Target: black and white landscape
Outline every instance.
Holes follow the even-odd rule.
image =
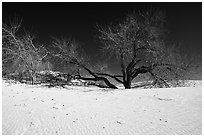
[[[73,3],[69,2],[63,3],[26,3],[2,2],[2,106],[2,135],[9,135],[202,135],[202,3],[140,3],[136,2],[128,3],[124,2],[118,3]]]

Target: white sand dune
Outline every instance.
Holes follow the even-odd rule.
[[[2,108],[2,131],[3,135],[24,134],[37,134],[41,135],[64,134],[70,134],[87,135],[92,134],[97,135],[102,134],[104,135],[121,134],[125,135],[130,134],[146,134],[150,135],[157,134],[169,134],[174,135],[187,134],[202,134],[202,89],[201,85],[196,87],[173,88],[169,89],[129,89],[131,90],[119,89],[115,90],[109,89],[101,89],[94,87],[78,87],[56,88],[49,88],[41,86],[34,86],[22,84],[11,84],[3,80],[2,86],[3,88],[2,101],[3,103]]]

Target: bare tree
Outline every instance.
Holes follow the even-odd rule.
[[[28,74],[32,81],[32,83],[34,83],[36,78],[36,72],[42,67],[43,63],[43,59],[48,55],[45,49],[42,45],[36,45],[34,42],[34,37],[27,33],[19,32],[20,27],[21,25],[21,21],[14,20],[14,21],[9,24],[10,25],[4,24],[3,23],[2,30],[2,65],[4,69],[3,70],[9,69],[10,67],[15,69],[13,71],[18,72],[20,77],[24,75],[26,73]]]
[[[100,33],[99,38],[103,42],[104,46],[102,48],[105,53],[108,53],[116,58],[120,65],[122,75],[113,76],[108,74],[103,74],[101,73],[97,75],[103,76],[110,77],[114,78],[117,82],[122,83],[126,89],[131,88],[131,82],[137,77],[141,74],[149,74],[153,80],[152,84],[161,86],[169,87],[168,82],[174,80],[183,74],[182,71],[185,70],[188,65],[183,61],[177,49],[175,47],[174,49],[167,46],[164,40],[165,28],[165,17],[164,12],[157,10],[152,8],[142,12],[138,12],[127,16],[124,21],[117,24],[107,25],[109,26],[103,27],[99,26],[98,29]]]

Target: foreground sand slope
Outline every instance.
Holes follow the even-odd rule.
[[[5,134],[81,134],[161,134],[202,134],[202,90],[201,86],[197,87],[176,88],[168,89],[132,89],[128,90],[120,89],[116,90],[106,89],[101,89],[93,87],[86,88],[82,87],[53,88],[49,88],[41,86],[31,86],[23,84],[10,84],[4,81],[2,84],[3,90],[2,97],[3,101],[2,124],[2,133]]]

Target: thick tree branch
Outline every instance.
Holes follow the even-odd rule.
[[[70,61],[71,64],[73,64],[77,65],[82,68],[86,70],[88,73],[89,71],[89,75],[90,73],[93,77],[97,78],[95,77],[99,77],[97,75],[84,65],[80,63],[76,60],[74,61]]]
[[[155,64],[148,66],[142,66],[136,69],[134,69],[134,70],[131,74],[133,80],[138,74],[146,73],[151,71],[158,67],[165,67],[170,70],[171,68],[174,69],[172,68],[177,68],[185,70],[186,68],[187,67],[178,66],[173,64],[167,63],[155,63]]]
[[[106,85],[110,88],[117,89],[117,87],[109,82],[106,78],[102,77],[96,77],[92,78],[88,77],[90,78],[84,77],[82,77],[82,76],[78,74],[79,75],[75,75],[78,76],[78,79],[86,80],[99,81],[104,81]]]
[[[136,69],[131,73],[132,79],[133,79],[140,74],[146,73],[152,70],[151,66],[145,67],[147,66],[142,66]]]
[[[155,51],[153,48],[144,46],[138,48],[137,49],[135,45],[133,49],[134,51],[133,50],[134,54],[132,60],[129,64],[127,68],[127,70],[131,72],[132,74],[132,71],[137,64],[143,60],[139,59],[138,58],[138,61],[136,56],[137,52],[139,52],[141,50],[147,50],[153,52]]]
[[[123,84],[123,81],[117,78],[120,77],[124,77],[121,75],[113,75],[105,73],[96,73],[97,75],[106,76],[110,77],[114,79],[118,82]]]
[[[93,72],[88,68],[84,65],[79,63],[80,62],[75,61],[71,61],[73,62],[69,62],[79,66],[80,67],[81,67],[86,70],[89,74],[90,74],[95,78],[88,78],[82,77],[79,75],[78,74],[79,78],[83,78],[83,80],[87,80],[100,81],[104,81],[106,85],[110,88],[118,89],[117,88],[115,85],[111,84],[107,78],[103,77],[101,77],[97,76],[97,74]]]

